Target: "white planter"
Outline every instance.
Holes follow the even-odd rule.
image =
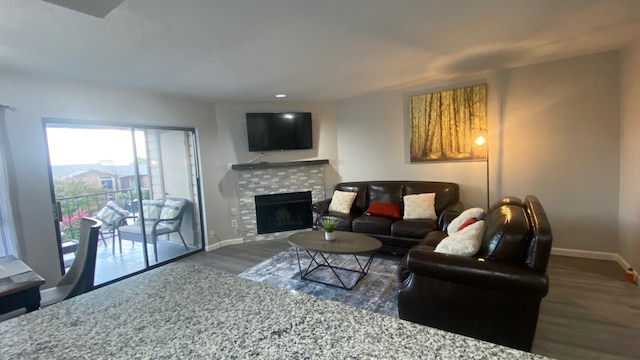
[[[325,240],[330,241],[332,241],[336,239],[336,233],[334,232],[325,232]]]

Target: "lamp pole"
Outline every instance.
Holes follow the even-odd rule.
[[[488,133],[487,129],[483,129],[481,128],[478,136],[474,142],[480,147],[485,146],[486,158],[485,157],[486,169],[486,198],[487,210],[489,209],[490,203],[490,183],[489,160],[489,154],[488,137]]]

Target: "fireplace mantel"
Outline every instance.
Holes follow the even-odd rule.
[[[264,169],[275,168],[294,167],[310,165],[321,165],[330,163],[328,159],[321,159],[317,160],[292,161],[286,162],[264,162],[254,163],[232,164],[231,167],[232,170],[243,170]]]

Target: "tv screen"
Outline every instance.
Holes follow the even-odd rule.
[[[307,112],[287,112],[285,113],[246,113],[247,128],[249,151],[293,150],[296,149],[312,149],[312,120],[311,113]]]

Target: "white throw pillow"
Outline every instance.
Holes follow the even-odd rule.
[[[407,220],[412,219],[430,219],[434,220],[437,219],[435,208],[435,193],[425,193],[421,194],[407,195],[403,197],[404,211],[403,219]]]
[[[462,230],[446,237],[438,244],[434,251],[435,252],[453,255],[464,256],[472,256],[476,254],[480,248],[484,229],[485,221],[481,220],[466,227]]]
[[[352,192],[347,192],[335,190],[329,207],[329,212],[336,212],[340,213],[349,214],[353,203],[357,194],[358,193]]]
[[[458,232],[458,228],[466,221],[471,218],[482,219],[484,215],[485,211],[483,208],[469,208],[460,213],[457,217],[453,219],[447,227],[447,234],[450,235]]]

